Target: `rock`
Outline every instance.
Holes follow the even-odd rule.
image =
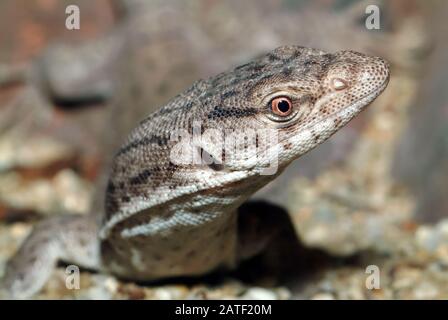
[[[17,174],[13,172],[6,174],[0,175],[0,199],[7,207],[25,210],[31,209],[45,215],[60,214],[64,212],[77,213],[87,213],[90,206],[93,189],[90,183],[81,178],[69,168],[61,171],[51,179],[40,179],[28,181]]]
[[[73,150],[66,144],[57,141],[48,137],[39,135],[29,136],[29,134],[24,133],[25,137],[21,136],[20,134],[7,135],[3,135],[0,140],[0,172],[8,170],[15,167],[36,168],[42,168],[54,162],[65,160],[73,157]]]
[[[335,298],[332,294],[323,292],[325,293],[319,293],[311,297],[312,300],[334,300]]]
[[[432,252],[436,250],[439,244],[440,240],[439,234],[434,230],[434,228],[427,226],[422,226],[417,229],[416,234],[416,239],[417,243],[420,247],[424,249]]]
[[[250,300],[276,300],[278,299],[278,295],[273,291],[268,289],[257,287],[253,287],[248,289],[245,293],[245,294],[240,297],[241,299]]]
[[[415,287],[413,291],[415,300],[416,299],[435,299],[439,296],[439,291],[437,287],[433,284],[429,282],[423,282],[419,284],[418,284],[416,288]]]

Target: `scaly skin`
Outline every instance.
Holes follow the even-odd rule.
[[[256,60],[206,80],[201,80],[144,120],[135,128],[115,157],[106,194],[106,208],[102,223],[98,227],[94,219],[87,217],[61,217],[39,224],[8,265],[3,285],[4,291],[9,297],[18,298],[28,297],[37,292],[46,281],[58,260],[62,260],[134,280],[151,280],[177,276],[189,276],[203,274],[220,267],[235,267],[240,260],[248,258],[260,252],[274,233],[268,231],[255,237],[239,234],[251,229],[238,226],[237,208],[255,192],[279,175],[289,163],[320,144],[345,125],[379,95],[387,85],[389,77],[389,66],[383,59],[349,51],[326,53],[318,50],[296,46],[285,46],[277,49]],[[258,133],[254,152],[245,158],[242,149],[222,151],[219,138],[221,132],[226,139],[234,132],[238,138],[248,132]],[[174,139],[179,130],[189,133],[196,130],[211,139]],[[280,113],[272,107],[277,98],[291,101],[287,113]],[[187,163],[179,161],[201,155],[216,162]],[[273,171],[267,173],[266,168],[277,163]],[[236,146],[241,147],[245,144],[237,139]],[[252,221],[246,218],[238,221]]]

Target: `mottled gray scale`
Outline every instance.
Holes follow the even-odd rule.
[[[247,108],[243,109],[239,108],[226,108],[219,106],[215,106],[215,107],[207,116],[208,119],[217,120],[215,119],[224,118],[231,118],[229,117],[238,118],[252,116],[258,112],[257,109],[253,108]]]
[[[222,94],[221,97],[222,100],[225,100],[231,97],[236,96],[239,94],[240,94],[240,92],[236,90],[232,90],[228,91]]]
[[[133,141],[133,142],[127,145],[126,145],[119,150],[117,155],[119,156],[120,155],[128,152],[132,150],[133,149],[149,144],[154,143],[160,146],[163,146],[167,144],[168,140],[168,138],[154,135],[149,137],[145,137],[142,139],[137,141]]]
[[[129,179],[129,183],[132,185],[141,184],[147,183],[152,173],[152,171],[148,169],[146,169],[142,171],[137,175]]]

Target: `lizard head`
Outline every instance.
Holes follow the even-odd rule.
[[[144,120],[134,130],[115,158],[106,195],[107,222],[103,231],[104,235],[122,221],[127,221],[132,224],[145,218],[150,210],[164,210],[168,212],[207,212],[215,213],[235,208],[253,193],[275,177],[292,161],[321,143],[342,127],[361,111],[386,88],[389,77],[389,66],[384,60],[351,51],[343,51],[332,53],[296,46],[285,46],[277,49],[251,62],[206,80],[201,80]],[[210,215],[196,216],[192,213],[188,220],[200,224]],[[167,223],[161,225],[169,229],[171,225],[171,218],[167,218]],[[150,232],[139,227],[131,232]],[[125,219],[134,213],[137,220]],[[195,122],[199,123],[199,130],[195,130]],[[204,153],[209,156],[204,164]],[[199,132],[197,140],[194,132]]]
[[[342,51],[334,53],[327,53],[319,50],[295,46],[283,46],[249,63],[210,79],[211,88],[207,97],[201,101],[209,127],[230,128],[238,132],[237,136],[247,135],[247,132],[255,131],[256,136],[255,140],[257,160],[243,162],[241,157],[226,157],[225,166],[236,170],[251,167],[253,172],[263,168],[276,157],[280,168],[284,167],[293,160],[320,144],[342,127],[377,97],[386,88],[389,78],[389,68],[387,62],[380,58],[366,55],[352,51]],[[240,144],[236,155],[241,155],[241,150],[248,149]],[[268,149],[272,152],[260,152]]]

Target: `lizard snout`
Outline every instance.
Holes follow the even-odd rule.
[[[387,85],[390,75],[390,68],[389,64],[385,59],[375,56],[371,56],[361,53],[353,51],[343,51],[336,55],[336,62],[333,67],[333,70],[330,69],[329,74],[342,74],[342,78],[346,78],[352,85],[354,87],[362,88],[363,93],[372,92]]]

